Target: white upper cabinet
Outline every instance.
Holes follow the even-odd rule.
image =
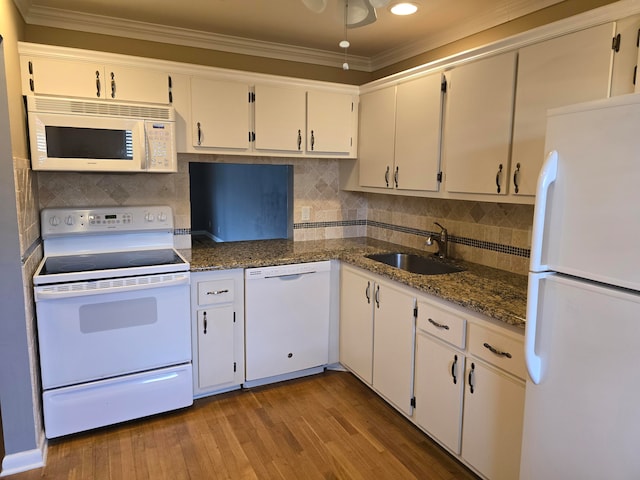
[[[636,69],[639,51],[638,44],[638,31],[640,31],[640,15],[636,15],[616,21],[616,36],[614,42],[614,54],[610,96],[615,96],[637,92]]]
[[[396,93],[395,140],[395,150],[394,155],[395,165],[393,176],[395,188],[405,190],[438,191],[439,187],[438,175],[440,170],[440,139],[442,112],[442,75],[438,73],[429,75],[398,85]]]
[[[255,119],[255,149],[277,152],[296,153],[303,154],[305,147],[304,143],[305,125],[305,90],[293,87],[262,85],[256,84],[255,89],[255,101],[254,105]]]
[[[360,136],[359,140],[360,152],[360,186],[390,188],[405,190],[438,191],[439,185],[438,177],[440,165],[440,138],[442,111],[442,77],[440,73],[436,73],[405,82],[393,87],[389,87],[362,95],[361,100]]]
[[[516,52],[508,52],[459,66],[446,73],[447,83],[447,90],[445,122],[443,132],[443,150],[445,174],[445,185],[448,192],[503,195],[507,193],[506,178],[508,173],[516,66]]]
[[[215,80],[209,78],[191,77],[191,123],[190,127],[192,144],[196,149],[203,148],[233,149],[243,151],[247,151],[250,147],[250,120],[249,85],[240,82]]]
[[[607,97],[609,93],[609,85],[613,52],[611,45],[614,34],[614,23],[607,23],[523,48],[519,50],[518,71],[518,83],[515,104],[515,113],[510,181],[513,195],[535,195],[536,185],[540,169],[545,156],[544,147],[547,109]]]
[[[361,186],[391,188],[391,170],[393,166],[394,158],[395,124],[395,86],[382,89],[361,95],[360,103],[359,166],[359,181]]]
[[[357,117],[356,103],[354,97],[347,94],[319,91],[307,91],[307,124],[306,149],[308,154],[340,154],[347,157],[351,154],[353,146],[353,130],[354,122]]]
[[[157,70],[117,65],[106,65],[99,63],[44,57],[21,57],[23,75],[23,94],[33,93],[43,95],[51,95],[120,101],[129,101],[145,103],[169,104],[169,77],[167,73]]]

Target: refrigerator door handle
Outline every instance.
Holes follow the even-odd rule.
[[[541,379],[542,369],[542,360],[540,356],[535,353],[536,339],[538,324],[539,300],[539,293],[541,281],[547,274],[530,274],[529,277],[527,299],[526,324],[524,349],[526,366],[531,380],[534,384],[539,384]]]
[[[548,266],[542,264],[542,256],[545,221],[547,210],[548,191],[551,185],[556,181],[557,177],[558,153],[554,150],[549,153],[543,165],[538,179],[532,233],[532,242],[530,264],[531,270],[537,272],[548,270]]]

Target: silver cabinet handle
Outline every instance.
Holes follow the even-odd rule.
[[[101,87],[100,76],[100,72],[98,71],[96,71],[96,90],[97,88],[96,96],[99,97],[100,97],[101,93]]]
[[[386,187],[389,187],[389,180],[390,168],[391,167],[387,166],[385,174],[385,179]]]
[[[298,130],[297,141],[297,146],[298,150],[301,150],[301,145],[302,139],[301,134],[301,130]]]
[[[379,295],[380,289],[379,284],[376,288],[375,297],[376,307],[379,308],[380,308],[380,302]]]
[[[205,311],[203,314],[203,334],[207,335],[207,314]]]
[[[315,131],[311,130],[311,148],[312,152],[314,150],[315,140],[314,132]]]
[[[428,318],[428,322],[435,326],[435,327],[440,328],[445,330],[449,330],[450,327],[449,326],[445,324],[441,324],[437,322],[430,318]]]
[[[474,393],[475,387],[475,378],[474,380],[475,374],[475,364],[473,363],[472,362],[468,377],[468,381],[470,392],[472,395]]]
[[[370,293],[371,282],[369,281],[368,281],[366,290],[365,291],[365,295],[367,299],[367,303],[370,304],[371,300]]]
[[[493,353],[499,356],[503,356],[510,359],[512,358],[512,355],[508,352],[506,352],[498,350],[486,342],[482,345]]]
[[[227,289],[223,290],[217,290],[206,292],[206,295],[218,295],[222,294],[227,293],[230,291]]]
[[[500,178],[503,168],[503,164],[499,164],[499,168],[497,173],[496,176],[496,181],[497,193],[501,193],[501,189]]]
[[[398,188],[398,184],[399,170],[399,166],[396,166],[395,172],[394,175],[395,188]]]
[[[199,122],[197,122],[197,144],[200,145],[201,145],[202,132],[201,129],[201,123]]]

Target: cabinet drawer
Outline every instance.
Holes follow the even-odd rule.
[[[233,279],[222,279],[212,281],[198,282],[198,305],[207,305],[224,303],[233,301],[234,297],[234,283]]]
[[[472,355],[498,367],[522,379],[526,379],[526,369],[525,365],[523,340],[512,338],[495,331],[491,330],[475,324],[470,324],[468,333],[469,339],[469,353]]]
[[[427,303],[418,302],[418,309],[417,328],[422,331],[429,333],[461,349],[465,348],[465,330],[466,320],[463,318],[450,312]]]

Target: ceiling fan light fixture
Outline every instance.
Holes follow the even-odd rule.
[[[399,16],[410,15],[416,13],[418,9],[418,5],[416,3],[406,2],[402,2],[400,3],[396,3],[390,7],[390,11],[395,15],[401,15]]]
[[[369,0],[369,3],[375,8],[383,8],[387,6],[390,2],[390,0]]]
[[[367,25],[376,21],[377,17],[375,10],[369,2],[368,0],[346,0],[342,3],[347,5],[347,14],[346,23],[348,28],[355,28]]]
[[[325,9],[327,5],[327,0],[302,0],[303,4],[310,10],[315,13],[322,13]]]

